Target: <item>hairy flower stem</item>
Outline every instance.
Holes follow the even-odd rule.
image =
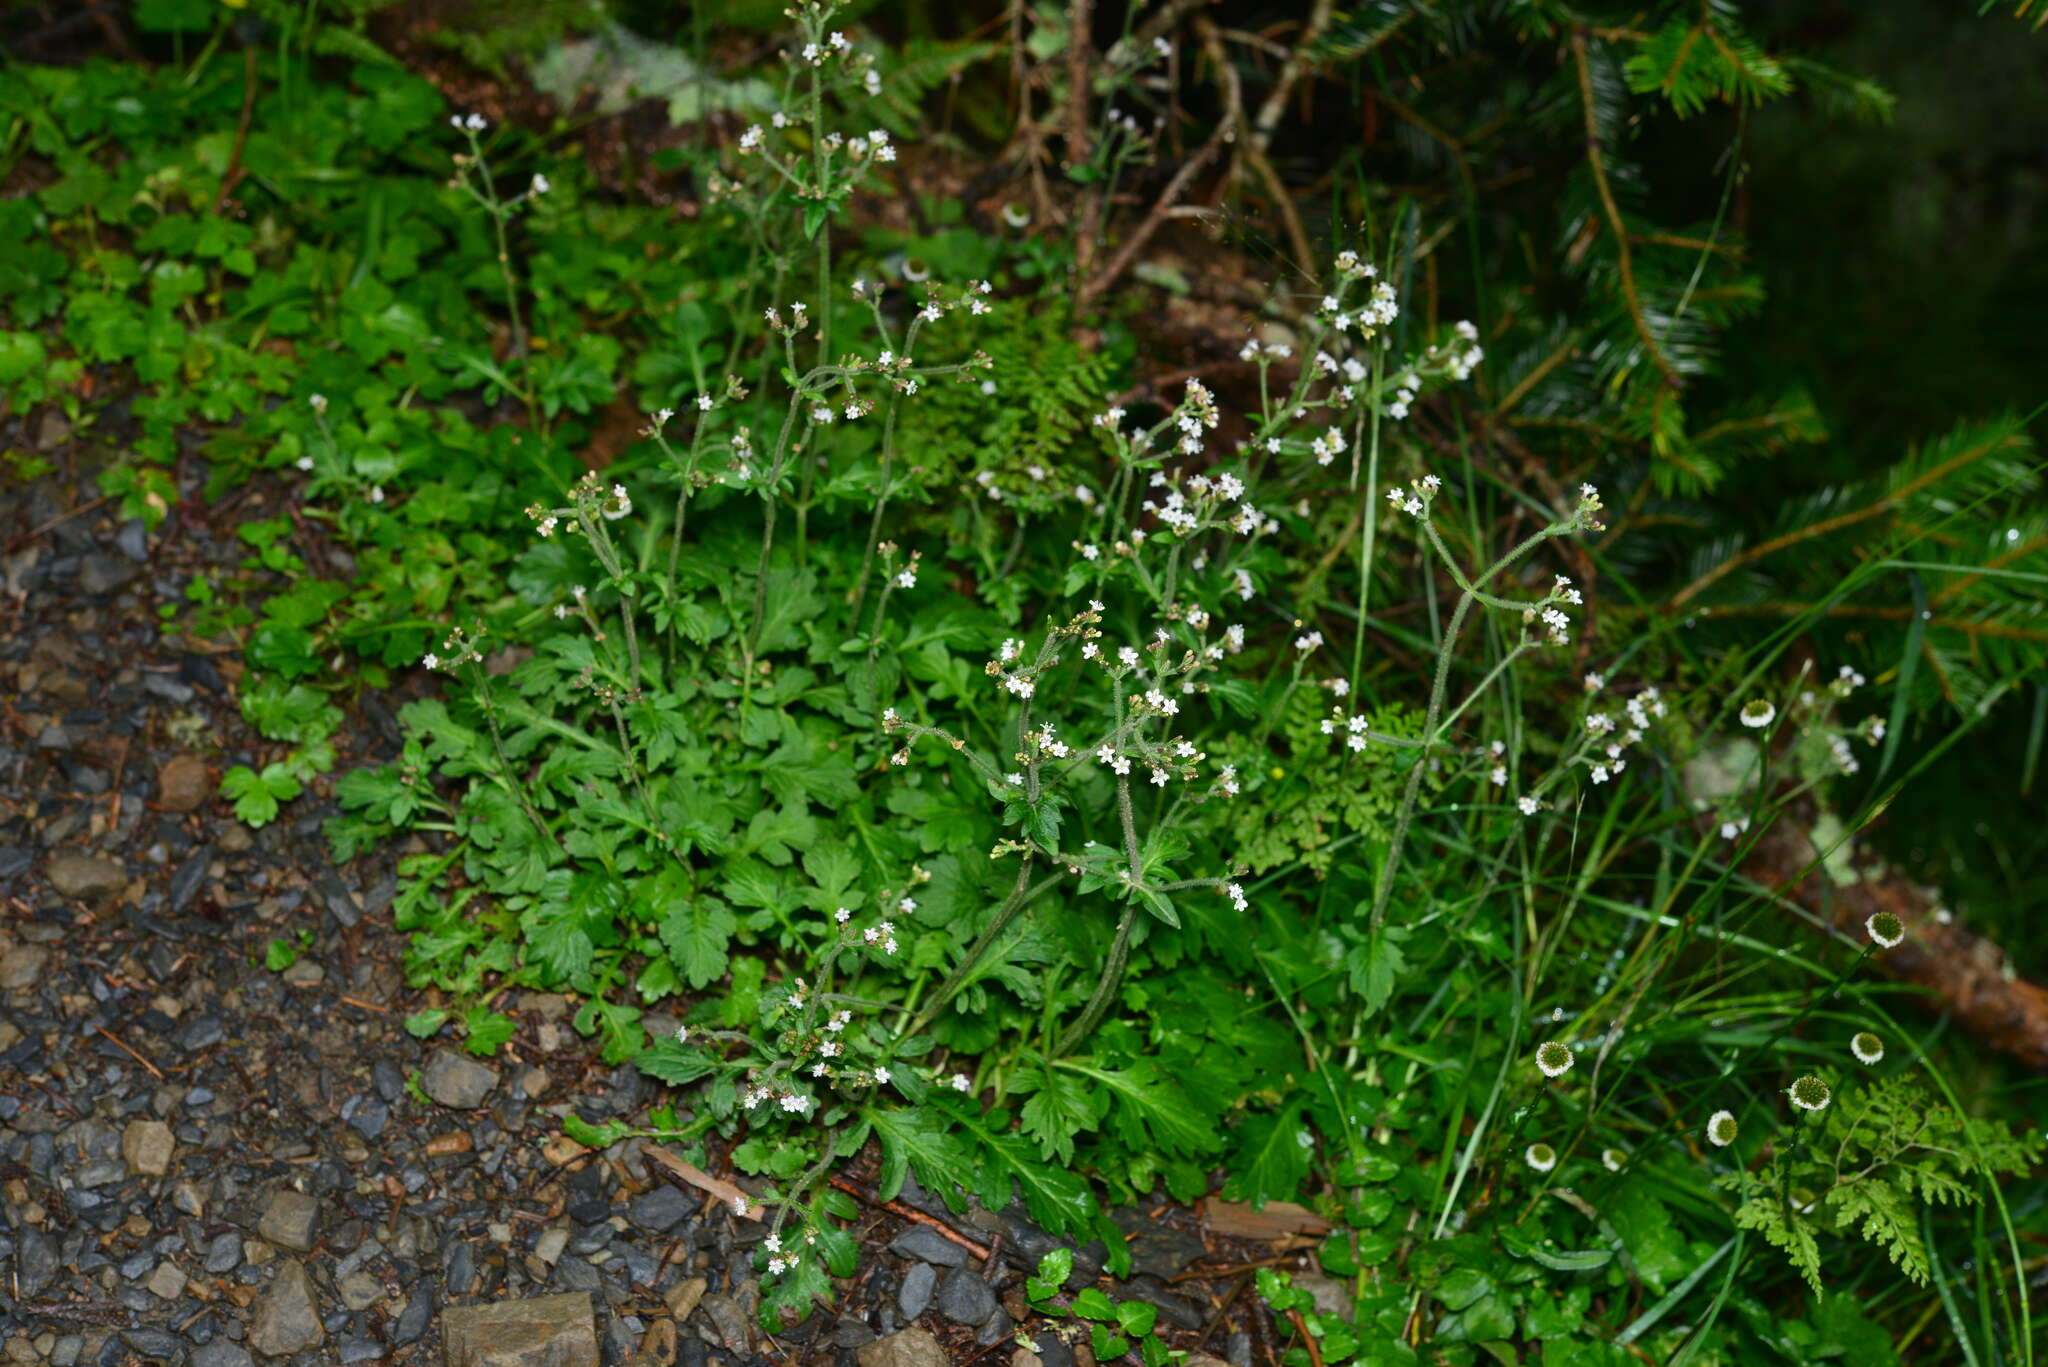
[[[902,1033],[908,1037],[921,1033],[962,987],[987,951],[1018,913],[1041,893],[1060,881],[1057,873],[1032,886],[1027,879],[1034,855],[1028,851],[1021,859],[1017,878],[1009,895],[999,907],[987,926],[969,947],[953,971]]]
[[[1060,1055],[1070,1054],[1080,1046],[1092,1032],[1106,1010],[1119,984],[1128,956],[1129,944],[1138,909],[1134,900],[1124,911],[1096,990],[1081,1014],[1061,1037],[1057,1050]]]
[[[1563,530],[1562,524],[1551,524],[1518,544],[1462,590],[1448,624],[1440,649],[1423,731],[1424,750],[1417,755],[1402,797],[1387,854],[1377,879],[1369,932],[1376,938],[1381,929],[1421,785],[1428,767],[1429,751],[1438,742],[1452,662],[1464,622],[1474,602],[1486,598],[1480,587],[1543,540]],[[1431,537],[1440,552],[1444,549],[1440,540]]]

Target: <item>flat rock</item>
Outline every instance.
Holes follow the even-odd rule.
[[[433,1053],[422,1073],[422,1087],[435,1102],[457,1109],[473,1109],[479,1107],[498,1081],[496,1071],[472,1059],[442,1047]]]
[[[190,1358],[191,1367],[253,1367],[253,1360],[247,1349],[229,1340],[218,1338],[207,1344],[194,1350]]]
[[[903,1321],[914,1322],[930,1305],[936,1290],[938,1278],[937,1270],[929,1263],[919,1262],[912,1265],[904,1276],[898,1295],[898,1308]]]
[[[64,850],[52,856],[47,867],[47,875],[52,886],[64,896],[85,899],[94,899],[109,896],[118,891],[126,884],[127,876],[124,866],[113,860],[75,850]]]
[[[195,811],[212,796],[213,788],[205,763],[195,754],[183,753],[172,756],[158,770],[158,804],[166,810],[181,813]]]
[[[45,947],[34,945],[13,945],[0,952],[0,987],[11,990],[29,987],[40,981],[49,958],[49,952]]]
[[[598,1367],[600,1360],[591,1299],[587,1293],[574,1292],[486,1304],[449,1307],[442,1319],[445,1367]]]
[[[319,1203],[314,1197],[287,1189],[275,1193],[259,1221],[256,1233],[267,1242],[298,1252],[310,1251],[313,1241],[313,1233],[319,1210]]]
[[[124,1131],[121,1146],[122,1156],[130,1171],[137,1175],[164,1176],[168,1171],[175,1147],[175,1139],[169,1126],[162,1121],[150,1120],[136,1120],[130,1122]]]
[[[921,1224],[913,1225],[901,1234],[889,1245],[890,1251],[904,1258],[914,1259],[944,1267],[956,1267],[965,1265],[968,1259],[968,1252],[959,1245],[945,1238],[930,1227]]]
[[[935,1337],[926,1330],[912,1327],[856,1349],[856,1359],[861,1367],[950,1367],[949,1360]]]
[[[632,1223],[653,1233],[665,1233],[688,1217],[697,1203],[676,1188],[665,1183],[633,1198],[628,1204],[628,1216]]]
[[[175,1300],[183,1294],[187,1283],[187,1275],[173,1263],[166,1261],[159,1264],[145,1283],[145,1288],[161,1299],[168,1301]]]
[[[325,1334],[316,1305],[313,1286],[304,1266],[295,1259],[281,1259],[267,1289],[256,1303],[250,1320],[247,1342],[254,1351],[265,1356],[283,1357],[322,1343]]]

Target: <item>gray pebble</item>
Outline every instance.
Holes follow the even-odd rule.
[[[938,1277],[936,1269],[930,1263],[918,1262],[913,1264],[905,1275],[898,1296],[899,1312],[906,1323],[914,1321],[928,1308],[936,1292]]]

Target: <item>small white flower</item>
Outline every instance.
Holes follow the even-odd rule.
[[[1555,1078],[1569,1071],[1575,1063],[1575,1054],[1569,1046],[1557,1041],[1547,1041],[1536,1050],[1536,1064],[1545,1076]]]
[[[1866,920],[1866,930],[1874,944],[1886,950],[1896,946],[1903,941],[1904,928],[1903,923],[1896,914],[1889,912],[1877,912]]]
[[[872,1070],[876,1084],[887,1084],[891,1078],[890,1070],[884,1066],[879,1066]]]
[[[1753,729],[1759,729],[1769,726],[1776,716],[1774,705],[1766,699],[1759,698],[1750,700],[1744,704],[1739,713],[1739,719],[1744,726]]]
[[[1732,1112],[1724,1109],[1716,1112],[1710,1118],[1705,1128],[1706,1138],[1717,1147],[1726,1147],[1734,1141],[1738,1132],[1737,1122]]]
[[[972,1081],[965,1073],[955,1073],[950,1080],[950,1084],[955,1091],[964,1094],[972,1091]]]
[[[426,668],[431,669],[435,669],[439,667],[440,662],[436,654],[429,652],[423,658],[423,663]]]
[[[1813,1075],[1806,1075],[1795,1080],[1786,1090],[1792,1105],[1799,1109],[1817,1112],[1826,1108],[1832,1099],[1831,1090],[1823,1080]]]
[[[1874,1065],[1883,1059],[1885,1051],[1883,1039],[1873,1032],[1863,1031],[1853,1035],[1851,1042],[1851,1053],[1863,1065]]]
[[[547,194],[551,188],[551,183],[545,175],[540,173],[535,173],[531,179],[529,189],[529,196],[539,196]]]
[[[679,1024],[675,1032],[674,1037],[678,1044],[682,1044],[687,1042],[689,1031],[687,1024]]]
[[[1549,1172],[1555,1167],[1557,1160],[1556,1151],[1547,1143],[1537,1142],[1529,1145],[1525,1150],[1524,1156],[1525,1162],[1530,1169],[1540,1173]]]
[[[1525,795],[1517,799],[1517,805],[1523,816],[1532,816],[1539,810],[1540,802],[1535,796]]]

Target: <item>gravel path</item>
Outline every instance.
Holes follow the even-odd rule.
[[[527,993],[506,1005],[520,1025],[509,1051],[483,1062],[408,1037],[399,1023],[426,1001],[402,983],[402,940],[390,923],[393,850],[334,867],[320,829],[333,806],[314,792],[253,833],[213,795],[225,767],[276,758],[239,717],[239,652],[167,629],[194,576],[234,574],[248,552],[234,525],[283,511],[282,491],[253,484],[203,522],[188,502],[153,536],[100,500],[88,470],[68,467],[29,488],[0,489],[0,1183],[0,1360],[53,1364],[450,1363],[450,1367],[814,1363],[846,1367],[1064,1363],[1075,1356],[1036,1326],[1037,1351],[1009,1347],[1026,1315],[1015,1269],[1046,1241],[1014,1212],[953,1224],[1008,1257],[975,1264],[933,1227],[948,1212],[913,1189],[904,1200],[931,1212],[920,1222],[871,1206],[862,1271],[842,1306],[770,1341],[758,1336],[746,1230],[696,1193],[665,1184],[630,1142],[596,1156],[560,1137],[557,1120],[572,1104],[588,1120],[635,1113],[656,1098],[631,1066],[608,1070],[568,1025],[564,999]],[[1164,1322],[1195,1328],[1207,1311],[1164,1281],[1205,1251],[1202,1240],[1137,1216],[1153,1240],[1139,1279],[1120,1292],[1161,1303]],[[396,748],[390,707],[365,697],[336,741],[343,765]],[[263,964],[276,938],[306,946],[283,973]],[[43,431],[55,460],[88,462],[76,445]]]

